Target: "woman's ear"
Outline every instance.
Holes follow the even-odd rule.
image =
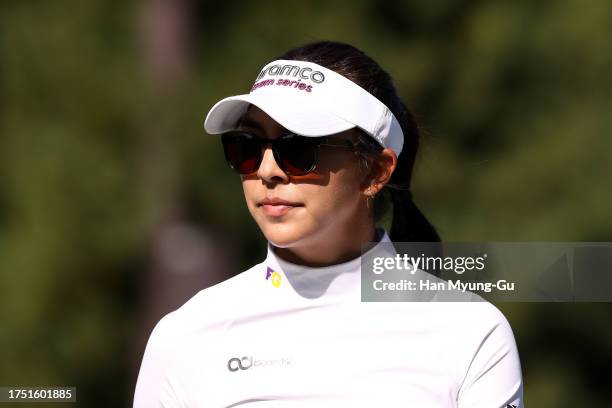
[[[364,190],[370,188],[373,194],[377,194],[390,179],[397,165],[397,156],[393,150],[386,148],[376,155],[372,160],[368,160],[367,171],[364,183]]]

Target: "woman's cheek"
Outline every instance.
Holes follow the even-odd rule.
[[[317,200],[312,200],[311,205],[306,207],[308,213],[308,217],[312,219],[317,225],[322,226],[333,223],[338,210],[341,210],[337,198],[332,197],[334,195],[326,194],[317,194]]]

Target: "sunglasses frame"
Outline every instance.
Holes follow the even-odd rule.
[[[294,176],[302,176],[315,171],[319,164],[319,158],[320,147],[340,148],[357,152],[358,148],[356,143],[352,141],[338,137],[331,136],[311,137],[304,136],[293,133],[285,133],[274,139],[268,139],[259,137],[252,133],[247,131],[230,131],[222,134],[221,139],[224,149],[225,160],[232,169],[243,175],[251,174],[257,172],[263,158],[264,153],[264,149],[271,145],[272,151],[277,164],[287,175]],[[314,157],[312,165],[305,171],[298,174],[292,172],[283,165],[281,143],[285,143],[290,139],[299,140],[309,143],[313,146],[313,153]],[[256,168],[253,172],[246,173],[242,173],[229,159],[226,145],[237,142],[242,143],[247,142],[258,142],[260,148],[259,155],[256,159],[257,163]],[[331,142],[345,142],[342,144]]]

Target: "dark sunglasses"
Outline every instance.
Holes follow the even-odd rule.
[[[319,151],[321,147],[338,148],[356,151],[356,145],[348,140],[333,136],[307,137],[290,133],[282,135],[275,139],[266,139],[258,137],[251,133],[243,131],[232,131],[221,135],[226,160],[231,168],[244,175],[256,172],[260,166],[266,146],[271,145],[274,158],[279,166],[286,174],[294,176],[304,175],[316,170],[319,159]]]

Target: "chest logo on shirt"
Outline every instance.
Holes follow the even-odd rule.
[[[265,279],[270,281],[276,288],[280,287],[281,283],[281,277],[280,273],[277,272],[272,269],[273,268],[267,267],[266,275]]]
[[[250,356],[236,357],[230,358],[227,363],[227,367],[230,372],[235,372],[241,370],[247,370],[251,368],[278,368],[293,367],[294,363],[293,358],[286,356],[266,359],[254,358],[251,354]]]
[[[245,370],[251,367],[253,363],[253,358],[250,356],[244,356],[246,357],[239,358],[233,357],[235,358],[230,358],[227,365],[229,370],[230,371],[234,372],[240,369],[241,370]]]

